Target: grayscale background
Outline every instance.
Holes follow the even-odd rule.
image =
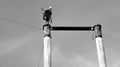
[[[120,32],[120,0],[0,0],[0,67],[43,67],[43,55],[42,51],[43,43],[43,38],[44,34],[42,30],[42,25],[46,22],[42,20],[42,16],[43,10],[42,12],[41,8],[47,8],[50,6],[54,7],[53,8],[52,13],[53,11],[53,23],[50,25],[59,26],[93,26],[97,24],[102,24],[103,40],[106,52],[107,62],[108,67],[120,67],[120,40],[119,36]],[[93,36],[94,36],[94,32],[87,32],[83,31],[79,32],[67,32],[63,31],[65,32],[52,32],[52,67],[98,67],[97,54],[95,40]],[[35,29],[37,28],[34,27],[41,28],[41,30]]]

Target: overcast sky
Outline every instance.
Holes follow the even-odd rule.
[[[93,26],[97,24],[101,24],[102,26],[102,31],[104,35],[103,36],[103,40],[106,52],[107,62],[108,67],[120,67],[120,40],[119,36],[120,32],[120,0],[0,0],[0,67],[38,67],[38,62],[39,64],[40,63],[39,67],[43,67],[43,55],[39,63],[39,61],[40,55],[42,54],[43,38],[43,31],[30,27],[19,24],[17,23],[21,23],[40,28],[42,29],[42,25],[46,22],[42,20],[42,12],[41,8],[47,8],[52,5],[53,19],[53,23],[50,25],[57,26]],[[95,41],[93,38],[94,32],[81,32],[67,32],[63,31],[65,32],[52,32],[52,47],[53,45],[52,52],[52,67],[98,67],[97,54]]]

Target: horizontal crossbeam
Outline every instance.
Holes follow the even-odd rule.
[[[93,27],[76,27],[68,26],[70,27],[66,26],[52,26],[51,29],[53,31],[93,31]]]

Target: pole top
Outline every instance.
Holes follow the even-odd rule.
[[[98,25],[94,25],[94,30],[96,26],[97,27],[102,28],[101,24],[96,24]]]
[[[43,28],[44,31],[44,27],[49,26],[47,27],[51,27],[51,25],[49,24],[45,24],[44,23]]]
[[[49,24],[45,24],[44,23],[43,28],[45,34],[44,37],[46,37],[46,36],[51,38],[51,25]]]
[[[95,32],[95,38],[100,37],[102,37],[102,32],[101,28],[102,28],[101,24],[96,24],[98,25],[94,25],[93,29]]]

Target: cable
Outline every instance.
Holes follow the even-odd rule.
[[[11,20],[7,18],[3,17],[0,17],[0,19],[8,21],[12,23],[14,23],[24,26],[32,28],[38,30],[43,30],[37,27],[26,24],[18,22],[18,21]]]
[[[36,66],[40,67],[41,61],[43,54],[43,46],[42,44],[42,48],[40,56],[38,61],[38,65]]]
[[[105,34],[106,33],[102,33],[103,36],[108,38],[120,44],[120,40],[114,38],[110,36]],[[92,35],[92,40],[94,40],[94,35]]]
[[[105,34],[102,35],[104,36],[120,44],[120,40],[114,38]]]

